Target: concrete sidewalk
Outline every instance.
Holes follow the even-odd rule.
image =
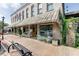
[[[13,39],[14,42],[18,42],[18,43],[23,45],[25,47],[29,49],[33,54],[33,55],[38,56],[69,56],[72,55],[70,56],[74,55],[77,56],[75,55],[79,55],[79,49],[70,47],[62,46],[55,46],[51,44],[46,43],[41,41],[30,38],[21,37],[14,35],[5,35],[5,40],[8,41],[12,41]]]

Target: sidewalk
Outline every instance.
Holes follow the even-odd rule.
[[[79,49],[70,47],[62,46],[55,46],[51,44],[46,43],[41,41],[30,38],[21,37],[13,35],[5,35],[5,40],[10,41],[14,40],[12,41],[17,42],[21,44],[25,47],[29,49],[33,54],[35,56],[67,56],[72,55],[70,56],[74,55],[77,56],[75,55],[79,55]]]

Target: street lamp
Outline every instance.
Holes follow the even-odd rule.
[[[0,41],[0,48],[1,50],[1,40],[3,40],[4,38],[3,34],[4,32],[4,19],[5,17],[3,15],[2,20],[2,38]]]
[[[3,37],[4,31],[4,21],[5,17],[3,15],[2,20],[2,40],[4,39],[4,35]]]

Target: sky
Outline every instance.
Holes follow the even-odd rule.
[[[10,15],[19,8],[22,4],[20,3],[0,3],[0,21],[1,20],[3,19],[1,17],[4,16],[5,18],[5,22],[9,24],[11,24],[11,22]],[[79,3],[65,3],[65,12],[68,12],[79,10]],[[67,10],[68,10],[69,11],[67,11]]]
[[[67,12],[75,11],[79,10],[79,3],[65,3],[65,12]],[[69,11],[67,11],[67,10],[68,10]]]
[[[11,24],[11,22],[10,15],[20,7],[22,5],[19,3],[0,3],[0,20],[2,20],[3,15],[5,18],[5,22]]]

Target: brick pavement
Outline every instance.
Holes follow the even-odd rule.
[[[75,55],[79,55],[79,49],[65,46],[55,46],[51,44],[46,43],[41,41],[30,38],[21,37],[14,35],[5,35],[5,40],[9,41],[13,41],[12,40],[21,44],[25,47],[28,48],[31,52],[32,50],[33,55],[38,56],[69,56],[72,55],[70,56],[74,55],[77,56]]]

